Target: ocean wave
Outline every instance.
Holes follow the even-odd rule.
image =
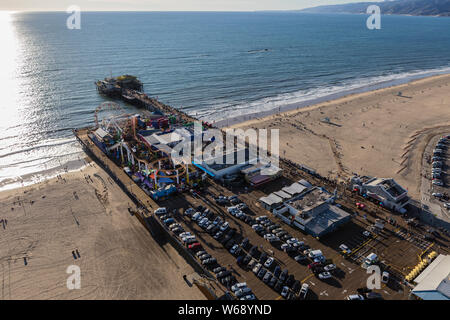
[[[196,116],[203,120],[214,122],[223,122],[227,120],[248,115],[271,111],[275,112],[280,111],[285,111],[299,107],[302,107],[330,99],[334,99],[348,94],[368,91],[393,85],[405,83],[414,80],[434,75],[450,73],[450,67],[439,68],[426,70],[419,70],[401,73],[395,73],[373,77],[348,80],[338,85],[313,88],[290,92],[266,97],[253,101],[233,104],[228,102],[212,104],[212,106],[199,109],[189,110],[188,113]]]
[[[2,154],[0,154],[0,158],[5,158],[16,154],[29,152],[32,151],[42,148],[46,148],[65,145],[74,143],[76,141],[75,137],[69,137],[71,138],[67,138],[50,140],[42,144],[33,146],[28,148],[17,149],[17,150],[10,152]]]

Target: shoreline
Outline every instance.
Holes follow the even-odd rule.
[[[430,70],[421,72],[401,78],[381,81],[355,88],[349,89],[345,89],[341,91],[325,95],[320,97],[308,99],[295,103],[287,103],[278,107],[273,108],[269,110],[263,110],[251,113],[228,117],[224,119],[214,122],[214,125],[220,128],[225,128],[239,126],[245,122],[248,122],[254,120],[261,120],[268,117],[282,113],[294,112],[299,111],[325,103],[361,94],[373,92],[380,90],[392,88],[414,83],[421,80],[450,75],[450,67],[444,67],[444,69],[432,71]]]
[[[353,93],[349,93],[333,99],[327,99],[323,101],[297,108],[279,112],[271,111],[270,114],[248,120],[244,120],[239,122],[234,123],[231,125],[223,127],[224,129],[229,128],[234,128],[247,126],[253,123],[267,120],[275,116],[288,115],[303,112],[311,111],[335,103],[343,102],[373,94],[381,93],[390,90],[405,88],[410,85],[413,85],[433,80],[440,79],[450,78],[450,72],[448,73],[434,75],[412,80],[401,84],[397,84],[376,89]]]

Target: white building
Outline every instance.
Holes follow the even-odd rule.
[[[441,254],[426,268],[413,280],[417,284],[411,292],[411,296],[423,300],[450,300],[450,255],[443,255]]]
[[[363,176],[364,177],[354,176],[351,180],[353,190],[358,192],[363,195],[365,195],[380,202],[383,206],[398,212],[402,213],[406,212],[405,206],[409,203],[410,198],[408,196],[408,192],[391,178],[392,179],[382,178],[375,178]]]

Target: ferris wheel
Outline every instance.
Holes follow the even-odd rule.
[[[107,101],[102,103],[96,108],[94,116],[95,120],[95,124],[97,128],[101,127],[106,130],[107,130],[112,126],[122,133],[123,130],[120,124],[121,123],[129,120],[130,114],[127,114],[123,108],[119,104],[109,101]],[[100,113],[104,113],[104,117],[99,121],[99,117]]]

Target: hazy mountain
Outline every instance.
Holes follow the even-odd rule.
[[[375,4],[379,6],[382,14],[414,15],[417,16],[450,16],[450,0],[396,0],[394,1],[372,2],[349,3],[349,4],[322,6],[314,7],[301,10],[302,12],[317,13],[352,13],[365,14],[368,6]]]

